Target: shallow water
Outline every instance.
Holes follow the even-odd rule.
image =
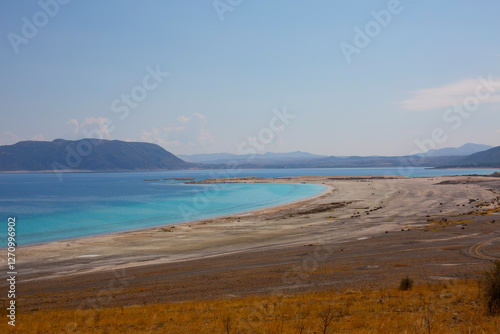
[[[253,176],[264,177],[301,176],[308,175],[331,176],[386,175],[401,175],[415,177],[428,177],[449,175],[490,174],[497,170],[477,169],[455,169],[451,170],[380,168],[344,168],[340,169],[266,169],[244,170],[216,170],[206,171],[200,170],[152,172],[94,173],[66,173],[60,179],[53,173],[24,173],[0,174],[0,217],[5,223],[1,235],[0,245],[5,247],[7,240],[7,217],[16,217],[17,241],[19,245],[24,245],[142,228],[205,218],[262,208],[294,201],[313,196],[325,190],[325,186],[317,185],[289,184],[222,184],[218,185],[186,184],[182,181],[168,180],[162,179],[184,177],[202,179],[213,177]],[[143,181],[146,179],[159,179],[160,181]]]
[[[288,184],[186,184],[181,181],[169,181],[163,180],[151,182],[143,180],[151,177],[150,173],[77,173],[65,175],[62,183],[49,174],[6,174],[0,175],[1,192],[0,197],[0,213],[3,220],[7,222],[8,217],[16,217],[17,243],[22,245],[136,229],[211,217],[266,207],[307,198],[323,191],[326,187],[318,185]],[[7,237],[5,228],[2,240],[5,247]],[[154,174],[156,178],[166,176]]]

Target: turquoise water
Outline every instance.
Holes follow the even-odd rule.
[[[325,186],[317,185],[291,184],[222,184],[218,185],[186,184],[182,181],[162,180],[166,178],[187,177],[199,180],[211,177],[257,176],[262,177],[302,176],[307,175],[332,176],[385,175],[401,175],[413,177],[428,177],[448,175],[490,174],[498,170],[472,169],[437,170],[420,168],[413,169],[383,168],[350,168],[345,169],[292,169],[218,170],[209,171],[197,170],[161,172],[85,173],[65,173],[60,180],[54,173],[0,174],[0,217],[5,223],[0,235],[0,246],[5,246],[7,239],[7,217],[16,217],[18,237],[17,242],[22,245],[123,231],[175,223],[223,215],[276,205],[311,197],[325,190]],[[161,179],[157,182],[148,182],[143,179]]]
[[[303,199],[320,193],[327,188],[319,185],[289,184],[186,184],[180,181],[143,181],[153,177],[162,179],[170,176],[162,173],[74,173],[64,175],[63,182],[59,182],[52,174],[0,174],[0,213],[5,227],[2,239],[2,246],[6,245],[7,217],[16,217],[17,241],[19,245],[24,245],[142,228],[205,218],[246,211]]]

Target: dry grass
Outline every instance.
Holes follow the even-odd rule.
[[[436,230],[439,228],[445,228],[450,226],[463,225],[471,224],[475,222],[473,219],[463,220],[454,220],[450,218],[443,218],[445,219],[438,220],[432,219],[434,220],[428,220],[428,223],[431,223],[426,227]]]
[[[97,310],[62,310],[19,312],[17,319],[17,325],[14,331],[4,320],[0,325],[0,332],[5,333],[178,333],[186,334],[199,333],[385,333],[500,333],[500,317],[489,316],[480,298],[478,283],[474,281],[456,281],[429,285],[415,285],[411,291],[401,291],[397,288],[372,291],[355,291],[308,293],[293,295],[279,295],[221,299],[112,308],[104,308]]]

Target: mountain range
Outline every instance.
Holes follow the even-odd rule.
[[[429,156],[464,156],[469,155],[487,150],[493,148],[493,146],[480,144],[467,143],[459,147],[451,147],[440,149],[434,149],[430,150],[424,153],[420,155]]]
[[[253,154],[240,155],[225,153],[202,154],[186,155],[178,155],[178,157],[186,161],[194,163],[222,164],[246,161],[251,160],[273,162],[300,159],[312,159],[326,157],[328,156],[314,154],[300,151],[285,153],[274,153],[270,152],[252,155]]]
[[[457,148],[448,148],[437,150],[432,150],[425,154],[406,156],[323,156],[300,151],[288,153],[269,153],[250,155],[237,155],[225,153],[213,154],[182,155],[178,157],[155,144],[138,142],[127,142],[115,140],[84,139],[74,141],[57,139],[51,142],[41,141],[24,141],[11,145],[0,146],[0,171],[124,171],[190,169],[222,169],[236,166],[240,168],[335,168],[374,167],[399,167],[403,166],[448,168],[453,167],[479,167],[500,168],[500,147],[492,147],[487,145],[467,144]]]
[[[473,154],[461,159],[456,162],[455,166],[464,167],[472,167],[495,168],[500,168],[500,147],[495,147],[488,150],[480,152]]]
[[[0,146],[0,171],[40,171],[57,170],[112,171],[151,170],[185,169],[192,168],[193,164],[188,163],[179,158],[155,144],[136,142],[127,142],[114,140],[85,139],[73,141],[57,139],[51,142],[41,141],[23,141],[12,145]]]
[[[203,164],[214,165],[213,168],[217,168],[217,165],[226,165],[237,166],[241,168],[333,168],[342,167],[346,168],[355,167],[399,167],[403,165],[410,165],[416,167],[436,167],[466,164],[470,164],[470,162],[462,161],[463,158],[475,153],[485,151],[492,148],[492,146],[478,144],[468,143],[460,147],[452,147],[440,149],[434,149],[424,153],[411,156],[332,156],[318,155],[300,151],[288,153],[269,153],[249,155],[239,155],[224,153],[185,155],[178,156],[186,161]]]

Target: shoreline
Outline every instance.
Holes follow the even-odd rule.
[[[195,220],[181,222],[172,224],[147,227],[131,230],[94,235],[46,242],[21,246],[20,250],[27,253],[41,249],[64,249],[63,245],[87,245],[96,244],[129,238],[135,240],[141,235],[148,235],[157,233],[163,231],[170,231],[175,228],[180,229],[210,225],[215,221],[223,222],[228,220],[232,220],[236,223],[243,218],[250,220],[260,216],[265,215],[270,212],[277,212],[300,208],[301,206],[326,196],[328,193],[333,194],[336,189],[330,185],[325,184],[325,181],[334,181],[345,182],[353,181],[357,182],[362,181],[379,181],[383,182],[389,180],[424,180],[430,178],[409,178],[397,176],[373,176],[356,176],[352,177],[338,176],[322,177],[324,176],[310,176],[271,178],[240,177],[221,179],[208,179],[200,182],[207,184],[226,183],[284,183],[301,184],[305,183],[322,185],[326,185],[327,189],[321,193],[311,197],[295,201],[262,208]],[[456,176],[442,178],[457,178]],[[234,221],[236,216],[238,221]]]
[[[324,184],[324,179],[334,179],[342,181],[349,180],[371,180],[402,179],[405,177],[382,176],[359,176],[353,177],[333,176],[329,177],[317,176],[286,177],[280,178],[252,178],[240,177],[224,179],[225,183],[277,183],[300,184],[306,183],[326,186],[327,188],[322,192],[313,196],[299,200],[267,207],[224,215],[196,220],[181,222],[172,224],[141,228],[132,230],[95,235],[47,242],[22,246],[18,249],[25,254],[36,253],[43,249],[48,253],[54,253],[55,250],[66,250],[65,245],[71,244],[71,247],[79,245],[87,245],[78,256],[95,252],[85,252],[84,249],[89,248],[94,249],[93,244],[101,244],[123,239],[130,239],[135,240],[140,239],[144,235],[156,234],[178,228],[187,228],[205,226],[210,227],[214,221],[224,222],[229,220],[236,224],[241,219],[251,220],[257,217],[271,213],[297,209],[314,201],[334,192],[335,189],[331,186]],[[208,184],[220,183],[217,179],[208,179],[200,182]],[[210,256],[214,256],[224,254],[229,252],[216,251],[218,252],[210,252]],[[193,255],[196,258],[207,256],[198,253]],[[297,180],[302,182],[290,182]],[[234,253],[233,249],[228,253]],[[193,256],[189,256],[186,258],[193,258]],[[304,178],[307,182],[303,182]]]
[[[212,168],[208,169],[204,168],[191,168],[189,169],[177,169],[133,170],[54,170],[43,170],[31,171],[27,170],[5,171],[0,170],[0,174],[27,174],[31,173],[35,174],[58,173],[66,174],[75,173],[120,173],[163,172],[197,171],[205,171],[203,170],[211,171],[215,170],[217,171],[232,170],[235,168]],[[249,168],[237,167],[238,170],[258,170],[262,169],[279,170],[296,169],[300,170],[317,169],[321,170],[332,169],[398,169],[405,168],[429,170],[454,170],[458,169],[475,170],[500,170],[500,168],[490,167],[453,167],[455,166],[447,167],[438,167],[420,166],[414,167],[412,166],[408,167],[394,166],[392,167],[378,166],[372,167],[322,167],[290,168],[286,167],[280,168],[271,168],[267,167],[257,168]],[[484,174],[484,176],[489,176],[488,174]],[[362,175],[366,177],[371,175]],[[462,176],[461,174],[456,176]]]
[[[417,178],[391,177],[338,177],[304,176],[277,179],[269,178],[264,182],[308,183],[328,185],[328,189],[312,198],[293,203],[260,209],[247,214],[234,214],[175,225],[28,246],[19,248],[16,257],[23,276],[20,284],[22,304],[38,308],[70,307],[93,291],[116,291],[106,305],[132,305],[156,301],[179,301],[197,298],[218,298],[227,294],[245,295],[262,294],[278,289],[289,292],[320,291],[342,287],[354,287],[365,281],[376,287],[394,283],[394,270],[410,275],[425,283],[443,279],[473,278],[490,263],[491,259],[500,258],[500,231],[494,221],[500,221],[500,178],[467,176]],[[117,275],[128,279],[126,286],[109,290],[110,278]],[[228,182],[242,182],[242,178],[232,178]]]
[[[188,224],[196,224],[207,220],[220,219],[224,219],[235,215],[244,216],[244,215],[257,214],[261,211],[299,203],[313,199],[323,195],[330,191],[330,187],[326,186],[325,190],[315,195],[294,201],[253,209],[220,215],[191,220],[168,224],[155,225],[146,227],[115,232],[111,232],[93,235],[70,238],[23,245],[18,246],[24,249],[34,246],[39,246],[52,243],[57,243],[73,241],[85,241],[86,239],[90,239],[102,236],[117,236],[129,233],[140,232],[145,232],[158,229],[159,228],[168,228],[172,226],[182,226]],[[301,185],[297,183],[288,183],[291,184]],[[197,183],[203,184],[203,180]],[[269,182],[261,182],[265,184]],[[235,181],[230,183],[236,183]],[[258,181],[253,183],[259,183]],[[7,249],[7,247],[1,249]]]

